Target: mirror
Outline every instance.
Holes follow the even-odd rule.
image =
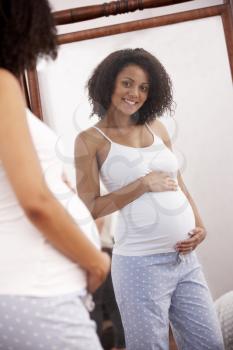
[[[233,264],[232,250],[233,242],[232,228],[233,224],[232,208],[233,198],[233,156],[231,152],[233,148],[233,97],[231,71],[233,57],[229,60],[229,47],[233,47],[232,40],[226,33],[226,28],[229,24],[229,11],[226,18],[226,4],[212,7],[211,11],[203,9],[188,15],[178,14],[170,15],[163,19],[155,18],[147,22],[142,20],[135,24],[114,25],[114,29],[89,30],[89,40],[84,40],[84,36],[78,33],[72,35],[77,41],[66,43],[72,40],[65,35],[60,37],[61,44],[58,59],[54,62],[39,61],[37,69],[37,73],[43,118],[59,135],[59,140],[66,146],[62,151],[59,142],[57,150],[65,162],[67,172],[74,183],[73,147],[76,134],[97,122],[97,118],[89,118],[90,111],[85,84],[92,71],[99,62],[111,52],[119,49],[141,47],[152,53],[162,62],[173,81],[175,108],[173,116],[165,116],[161,118],[169,130],[175,152],[179,159],[184,180],[199,209],[208,231],[208,237],[198,251],[214,299],[233,288],[233,281],[230,277]],[[41,114],[36,105],[33,109],[36,114]],[[31,90],[35,95],[36,88],[31,85]],[[78,37],[83,39],[77,42]]]

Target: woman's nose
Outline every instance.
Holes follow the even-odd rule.
[[[135,87],[131,87],[130,92],[129,90],[130,96],[135,97],[137,97],[139,94],[139,90],[137,86],[133,86]]]

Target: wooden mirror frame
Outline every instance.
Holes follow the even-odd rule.
[[[60,45],[79,41],[86,40],[123,33],[178,23],[216,16],[221,16],[223,25],[231,73],[233,81],[233,0],[225,0],[223,4],[165,15],[140,20],[136,20],[124,23],[89,29],[63,34],[58,35],[58,44]],[[105,16],[121,14],[134,11],[181,3],[186,1],[170,0],[122,0],[98,5],[82,7],[55,12],[53,13],[56,25],[67,24],[88,20]],[[33,113],[43,121],[43,113],[41,104],[39,83],[36,69],[27,72],[28,90],[28,104]]]

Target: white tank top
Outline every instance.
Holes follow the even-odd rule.
[[[17,200],[0,161],[0,294],[30,295],[37,296],[49,296],[77,292],[81,294],[85,292],[86,284],[86,276],[84,271],[76,264],[72,262],[54,248],[27,218]],[[99,239],[97,229],[93,220],[88,210],[83,203],[65,184],[62,180],[63,165],[59,159],[56,149],[58,139],[54,132],[46,125],[28,111],[27,112],[27,118],[30,131],[47,183],[52,192],[71,215],[84,232],[97,247],[99,247]]]
[[[131,256],[136,255],[146,255],[160,253],[175,252],[174,246],[177,242],[188,238],[188,232],[195,228],[195,220],[193,211],[185,195],[179,187],[177,191],[155,192],[147,192],[120,210],[114,236],[114,244],[113,253],[115,254]],[[153,141],[152,145],[142,148],[138,148],[122,145],[112,141],[99,128],[95,127],[110,143],[110,150],[100,170],[101,179],[109,192],[115,191],[127,185],[154,170],[168,172],[173,178],[177,180],[177,174],[179,167],[177,158],[174,154],[152,130],[146,123],[146,126],[153,136]]]

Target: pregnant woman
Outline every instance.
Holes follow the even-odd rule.
[[[157,118],[167,110],[171,110],[172,102],[171,81],[163,66],[154,56],[142,49],[126,49],[114,52],[107,57],[97,66],[88,82],[89,99],[93,107],[93,114],[97,114],[100,120],[95,126],[79,134],[76,140],[77,191],[95,218],[106,215],[119,210],[118,223],[114,236],[115,242],[112,261],[112,275],[115,292],[125,331],[127,350],[168,350],[169,321],[179,349],[187,350],[224,349],[220,330],[209,291],[194,250],[204,238],[206,233],[197,209],[181,178],[178,162],[172,150],[171,143],[165,128]],[[108,191],[108,195],[101,195],[99,183],[100,176]]]
[[[101,350],[102,348],[97,337],[94,324],[90,319],[87,309],[88,299],[87,291],[92,292],[100,286],[108,272],[110,264],[108,256],[99,251],[98,232],[92,217],[84,204],[67,186],[62,179],[63,165],[57,154],[58,136],[26,108],[24,98],[17,78],[26,70],[36,65],[37,59],[43,55],[55,58],[57,50],[56,45],[56,32],[49,5],[47,0],[0,0],[0,213],[0,350]]]

